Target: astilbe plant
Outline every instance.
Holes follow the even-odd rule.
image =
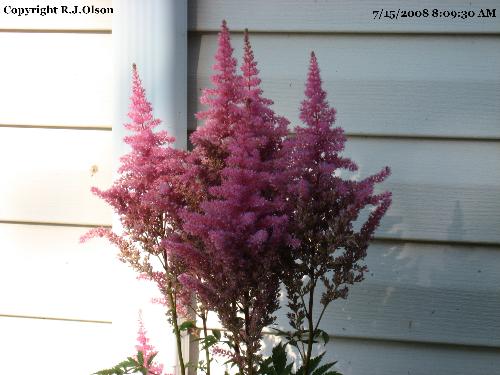
[[[164,365],[155,361],[155,358],[158,353],[150,342],[142,319],[142,315],[140,312],[138,321],[139,326],[136,349],[138,355],[129,357],[112,368],[98,371],[92,375],[114,375],[135,374],[140,373],[144,375],[163,375],[163,371]],[[173,375],[169,374],[165,373],[165,375]]]
[[[148,371],[153,374],[162,375],[164,366],[163,364],[155,362],[154,358],[158,352],[157,352],[152,344],[147,336],[147,331],[146,331],[142,317],[140,314],[138,323],[139,325],[137,340],[136,350],[141,353],[142,353],[143,361],[146,365]]]
[[[122,232],[118,234],[107,228],[97,228],[91,230],[80,240],[84,241],[92,237],[105,237],[119,249],[119,258],[143,276],[155,282],[167,301],[169,319],[173,326],[176,336],[178,354],[182,375],[185,371],[180,338],[181,332],[178,325],[179,311],[184,311],[190,300],[189,294],[178,281],[177,277],[183,272],[185,268],[182,260],[171,253],[165,245],[165,239],[179,231],[180,219],[178,215],[180,208],[186,205],[186,201],[191,199],[190,189],[183,182],[182,177],[185,173],[186,166],[184,162],[188,154],[184,151],[175,149],[169,145],[175,140],[164,131],[154,131],[161,121],[153,117],[151,104],[147,100],[135,64],[133,70],[131,105],[129,115],[132,122],[124,126],[133,133],[123,139],[131,147],[131,151],[121,158],[121,165],[118,171],[120,175],[109,190],[91,189],[95,194],[103,199],[113,207],[121,222]]]
[[[134,65],[132,103],[129,115],[132,122],[125,126],[134,133],[124,139],[133,149],[121,159],[120,175],[111,188],[104,191],[93,189],[94,193],[108,202],[118,213],[123,229],[120,235],[102,227],[92,230],[84,237],[105,236],[119,248],[121,260],[149,279],[155,281],[166,299],[176,338],[181,372],[186,373],[180,345],[181,330],[195,327],[193,322],[178,323],[178,309],[194,308],[203,323],[206,370],[210,374],[209,348],[221,339],[218,330],[208,336],[207,315],[210,309],[217,314],[227,332],[232,358],[241,375],[274,374],[278,367],[290,372],[292,367],[283,361],[284,345],[277,347],[273,358],[262,362],[259,353],[263,329],[274,322],[279,303],[280,282],[284,283],[287,291],[290,323],[295,332],[288,335],[289,342],[299,350],[303,363],[296,373],[303,375],[334,374],[329,364],[318,367],[323,356],[312,358],[312,348],[319,336],[328,337],[319,327],[326,308],[334,300],[347,297],[349,285],[362,280],[367,268],[362,264],[368,245],[391,201],[390,192],[375,194],[374,186],[389,175],[388,168],[360,181],[339,176],[341,171],[357,171],[354,161],[341,156],[346,139],[341,128],[334,128],[335,110],[327,104],[316,58],[313,53],[300,117],[306,126],[298,127],[294,137],[287,134],[288,121],[272,112],[272,101],[263,97],[257,67],[247,33],[245,31],[243,64],[239,75],[227,25],[223,21],[218,38],[218,47],[212,80],[214,88],[204,90],[201,102],[209,108],[196,116],[205,123],[191,135],[193,149],[190,153],[169,147],[174,140],[165,133],[153,131],[160,121],[155,119]],[[320,314],[314,322],[315,293],[321,283],[324,287],[320,299]],[[359,230],[354,229],[364,209],[373,208]]]
[[[356,171],[358,167],[353,161],[340,155],[344,148],[346,138],[341,127],[332,127],[335,120],[335,110],[328,105],[322,83],[316,55],[312,52],[305,93],[306,97],[301,106],[300,117],[305,126],[296,128],[296,134],[284,143],[283,149],[286,171],[283,183],[283,191],[287,199],[291,231],[301,244],[294,250],[294,265],[283,280],[287,291],[289,308],[288,319],[295,333],[288,336],[290,343],[296,346],[302,358],[305,375],[311,374],[311,359],[313,344],[323,337],[327,341],[328,336],[319,326],[327,306],[336,299],[345,299],[348,294],[349,286],[356,282],[362,281],[367,268],[362,262],[366,255],[366,251],[374,232],[391,203],[390,192],[374,193],[375,184],[383,181],[391,173],[388,167],[373,175],[359,181],[349,178],[342,178],[340,172]],[[364,224],[357,223],[363,210],[371,206],[372,210]],[[323,287],[320,298],[319,315],[314,316],[317,301],[315,293],[322,283]],[[360,224],[360,230],[355,229],[354,223]]]
[[[273,102],[262,97],[256,64],[247,34],[245,34],[245,47],[241,78],[232,76],[231,90],[238,89],[229,103],[224,102],[228,98],[217,92],[225,107],[233,108],[237,120],[231,122],[232,135],[225,139],[225,155],[221,158],[220,185],[215,184],[207,189],[207,194],[199,205],[199,211],[185,211],[183,228],[190,237],[191,242],[178,247],[178,252],[198,262],[189,262],[187,272],[179,278],[188,287],[193,289],[207,307],[216,312],[223,325],[228,330],[235,361],[241,374],[254,374],[258,363],[258,353],[263,328],[274,321],[274,313],[279,307],[278,298],[281,272],[283,268],[280,260],[292,238],[287,231],[288,217],[284,213],[285,203],[273,184],[276,172],[278,152],[287,133],[287,121],[275,115],[269,107]],[[213,116],[202,131],[202,137],[210,134],[216,139],[223,120]],[[224,40],[219,40],[219,48],[224,47]],[[193,138],[196,142],[200,136],[196,132]],[[232,66],[232,58],[227,57],[224,61],[230,61]]]

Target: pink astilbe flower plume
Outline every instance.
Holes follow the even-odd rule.
[[[190,168],[185,170],[184,181],[196,192],[186,208],[185,222],[190,221],[189,213],[200,212],[200,203],[213,199],[209,187],[221,185],[221,172],[224,167],[228,153],[228,142],[234,133],[235,125],[241,117],[241,77],[237,73],[237,62],[233,54],[228,26],[223,20],[218,37],[218,46],[213,67],[214,73],[211,78],[214,88],[205,88],[199,102],[209,107],[205,111],[199,112],[196,116],[199,120],[204,120],[204,124],[193,133],[190,138],[194,148],[189,157]],[[204,244],[195,237],[185,231],[165,241],[181,258],[187,259],[191,270],[190,275],[182,275],[181,280],[189,289],[201,292],[200,288],[194,287],[200,285],[200,279],[204,273],[198,273],[193,270],[212,270],[217,273],[215,266],[211,266],[212,259],[204,249]]]
[[[223,167],[220,173],[220,184],[208,188],[208,199],[202,200],[198,211],[187,212],[183,215],[185,232],[197,241],[190,246],[184,244],[179,250],[185,253],[198,254],[198,264],[189,261],[189,272],[181,277],[183,283],[197,292],[204,304],[217,313],[225,328],[229,331],[236,350],[234,354],[241,371],[246,374],[253,374],[263,328],[274,321],[273,314],[279,306],[278,299],[282,253],[287,247],[290,237],[287,231],[288,217],[284,213],[285,203],[273,184],[276,172],[276,159],[282,140],[286,137],[288,121],[275,115],[269,106],[273,102],[261,96],[260,81],[247,33],[242,69],[243,77],[234,80],[233,85],[239,88],[239,102],[238,121],[231,124],[234,130],[232,136],[227,138],[226,149],[227,155],[222,162]]]
[[[210,78],[214,88],[205,88],[199,102],[209,107],[206,111],[197,112],[196,117],[204,122],[203,126],[198,128],[189,138],[195,147],[192,157],[192,164],[199,166],[191,170],[191,176],[196,176],[204,187],[220,184],[220,172],[224,166],[223,162],[227,156],[227,142],[234,132],[234,126],[241,116],[241,110],[240,106],[241,98],[240,77],[237,73],[237,62],[233,55],[229,30],[225,21],[223,21],[218,37],[218,47],[213,68],[216,73]]]
[[[288,315],[292,328],[308,332],[307,348],[303,353],[303,360],[308,374],[307,364],[311,357],[312,346],[318,335],[318,328],[322,315],[317,322],[313,323],[313,310],[311,305],[306,305],[305,301],[312,303],[317,282],[322,282],[324,286],[320,302],[324,311],[328,304],[336,299],[347,297],[349,285],[361,281],[367,269],[362,263],[370,240],[382,217],[390,206],[392,195],[388,192],[374,194],[374,184],[381,182],[391,173],[388,166],[376,174],[359,181],[340,178],[339,170],[357,171],[358,167],[353,161],[339,155],[344,148],[346,140],[342,127],[332,127],[335,120],[336,111],[328,105],[320,76],[320,72],[315,54],[311,53],[310,65],[305,92],[306,98],[301,104],[300,118],[306,126],[296,128],[296,135],[285,142],[282,151],[285,155],[287,171],[282,181],[288,200],[291,229],[300,244],[295,251],[295,265],[284,280],[288,293],[290,313]],[[360,217],[361,211],[369,206],[374,208],[359,231],[355,230],[353,225]]]
[[[93,193],[100,197],[112,206],[119,217],[123,232],[119,235],[106,228],[95,228],[81,238],[85,240],[97,236],[108,238],[120,250],[119,257],[123,262],[127,263],[140,274],[155,282],[166,299],[170,318],[175,330],[177,323],[177,313],[186,310],[182,307],[190,303],[190,296],[177,280],[177,276],[185,270],[183,259],[171,253],[164,240],[179,232],[181,220],[178,212],[192,199],[192,189],[183,178],[186,171],[187,152],[175,149],[170,144],[175,140],[164,131],[154,131],[161,121],[153,116],[151,104],[147,101],[144,89],[134,63],[132,75],[132,92],[129,116],[131,122],[124,126],[133,133],[124,138],[124,142],[131,146],[131,151],[120,159],[119,176],[111,188],[104,190],[92,188]]]
[[[120,176],[107,191],[92,187],[93,192],[111,205],[119,216],[123,229],[123,235],[119,236],[106,229],[91,230],[84,240],[93,235],[106,237],[121,250],[121,259],[129,264],[140,273],[145,274],[155,281],[160,280],[154,273],[150,260],[151,256],[165,258],[167,273],[174,270],[178,265],[168,259],[168,253],[161,243],[161,239],[176,231],[179,222],[178,211],[184,204],[184,187],[177,182],[185,170],[184,162],[187,153],[169,146],[174,141],[174,137],[169,137],[166,131],[154,131],[161,121],[153,117],[151,104],[147,100],[135,64],[133,68],[131,103],[129,117],[132,121],[124,126],[134,133],[124,138],[125,143],[131,146],[131,151],[120,159],[121,165],[118,170]],[[165,284],[159,286],[165,289]]]
[[[164,365],[153,360],[151,364],[148,364],[152,355],[158,354],[154,346],[149,343],[150,340],[147,336],[147,332],[144,326],[142,318],[142,314],[140,312],[138,321],[139,325],[137,340],[136,350],[143,353],[145,367],[148,371],[148,374],[162,375],[163,373]]]

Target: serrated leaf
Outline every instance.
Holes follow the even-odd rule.
[[[127,361],[124,361],[120,363],[124,363],[128,362],[129,363],[128,366],[134,366],[139,365],[138,361],[135,358],[131,357],[127,357]]]
[[[281,344],[283,343],[280,343],[272,349],[272,356],[273,366],[277,373],[280,374],[285,370],[287,358],[285,347]]]
[[[309,361],[309,373],[312,373],[314,369],[318,366],[322,359],[325,353],[324,353],[319,356],[311,358]],[[303,363],[302,365],[297,371],[295,375],[304,375],[305,371],[305,367]]]
[[[137,359],[138,363],[140,366],[144,366],[144,355],[142,351],[138,351],[137,355]]]
[[[325,375],[325,373],[335,364],[333,363],[328,363],[319,367],[314,371],[312,375]]]
[[[205,350],[205,349],[209,348],[218,342],[217,338],[213,335],[208,335],[207,337],[202,340],[202,346],[201,350]]]
[[[147,363],[148,367],[150,367],[154,359],[158,353],[159,352],[153,352],[148,359]]]
[[[325,353],[321,354],[321,355],[310,359],[309,364],[309,372],[311,372],[316,369],[319,364],[321,361]]]

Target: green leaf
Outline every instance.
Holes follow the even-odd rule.
[[[270,327],[271,331],[272,330],[276,332],[272,334],[274,335],[277,336],[289,336],[290,334],[290,332],[287,332],[279,329],[275,327]]]
[[[333,366],[338,362],[329,363],[319,367],[318,369],[318,366],[323,358],[323,357],[325,353],[322,353],[322,354],[316,357],[311,358],[309,361],[309,373],[313,375],[342,375],[335,372],[324,372],[328,370]],[[304,375],[305,371],[305,368],[303,364],[297,371],[295,375]]]
[[[188,321],[184,321],[179,327],[179,331],[185,331],[194,328],[196,328],[196,325],[195,321],[189,320]]]
[[[137,356],[138,363],[140,366],[144,366],[144,355],[142,351],[138,351]]]
[[[310,359],[309,364],[309,372],[311,372],[316,369],[317,365],[318,366],[322,359],[325,353],[321,354],[321,355]]]
[[[289,344],[297,348],[298,348],[298,342],[295,340],[291,340],[287,343]]]
[[[217,338],[213,335],[210,335],[208,336],[202,340],[201,339],[202,345],[201,351],[206,349],[209,348],[218,342]]]
[[[135,358],[131,357],[127,357],[127,361],[124,361],[119,364],[123,366],[125,364],[127,366],[135,366],[139,365],[139,364]]]
[[[276,371],[276,372],[280,374],[284,372],[286,365],[287,359],[287,355],[285,349],[286,348],[280,342],[278,345],[273,348],[272,353],[272,357],[273,365]]]
[[[322,337],[325,345],[326,344],[329,342],[330,337],[327,332],[323,331],[322,332]]]
[[[215,336],[215,338],[219,341],[221,338],[221,331],[216,329],[213,329],[212,332],[213,336]]]
[[[152,353],[148,359],[147,363],[148,367],[150,367],[154,359],[158,353],[159,352],[155,352],[153,353]]]
[[[325,375],[325,373],[335,364],[333,363],[328,363],[319,367],[314,371],[312,375]]]

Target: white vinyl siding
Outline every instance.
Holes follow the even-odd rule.
[[[0,125],[21,125],[53,127],[89,127],[111,129],[111,34],[96,32],[91,33],[39,32],[0,32],[0,50],[9,52],[2,55],[2,69],[0,73],[1,90],[0,99],[2,106],[0,113]]]
[[[111,17],[91,15],[66,17],[56,16],[34,16],[16,17],[3,14],[3,6],[37,6],[35,1],[20,1],[2,5],[0,20],[0,49],[2,53],[0,64],[0,156],[3,172],[0,181],[0,290],[0,350],[8,360],[3,364],[2,373],[31,374],[87,374],[110,365],[117,347],[112,341],[112,320],[115,301],[113,275],[117,274],[118,263],[105,241],[94,241],[86,245],[79,244],[79,237],[94,225],[111,225],[111,210],[101,201],[90,193],[90,186],[108,187],[111,183],[112,144],[111,139]],[[81,5],[111,6],[111,0],[72,2]]]
[[[498,34],[500,30],[500,23],[497,0],[470,1],[466,0],[386,0],[382,1],[370,0],[357,1],[343,0],[256,0],[252,1],[238,0],[189,0],[189,26],[192,31],[218,31],[221,19],[225,18],[232,29],[241,31],[247,28],[252,32],[303,33],[357,33],[407,33]],[[443,11],[464,11],[474,10],[477,14],[480,9],[497,9],[495,18],[482,19],[475,17],[463,20],[449,17],[424,17],[374,20],[373,10],[411,10],[416,11],[426,9],[437,9]]]

